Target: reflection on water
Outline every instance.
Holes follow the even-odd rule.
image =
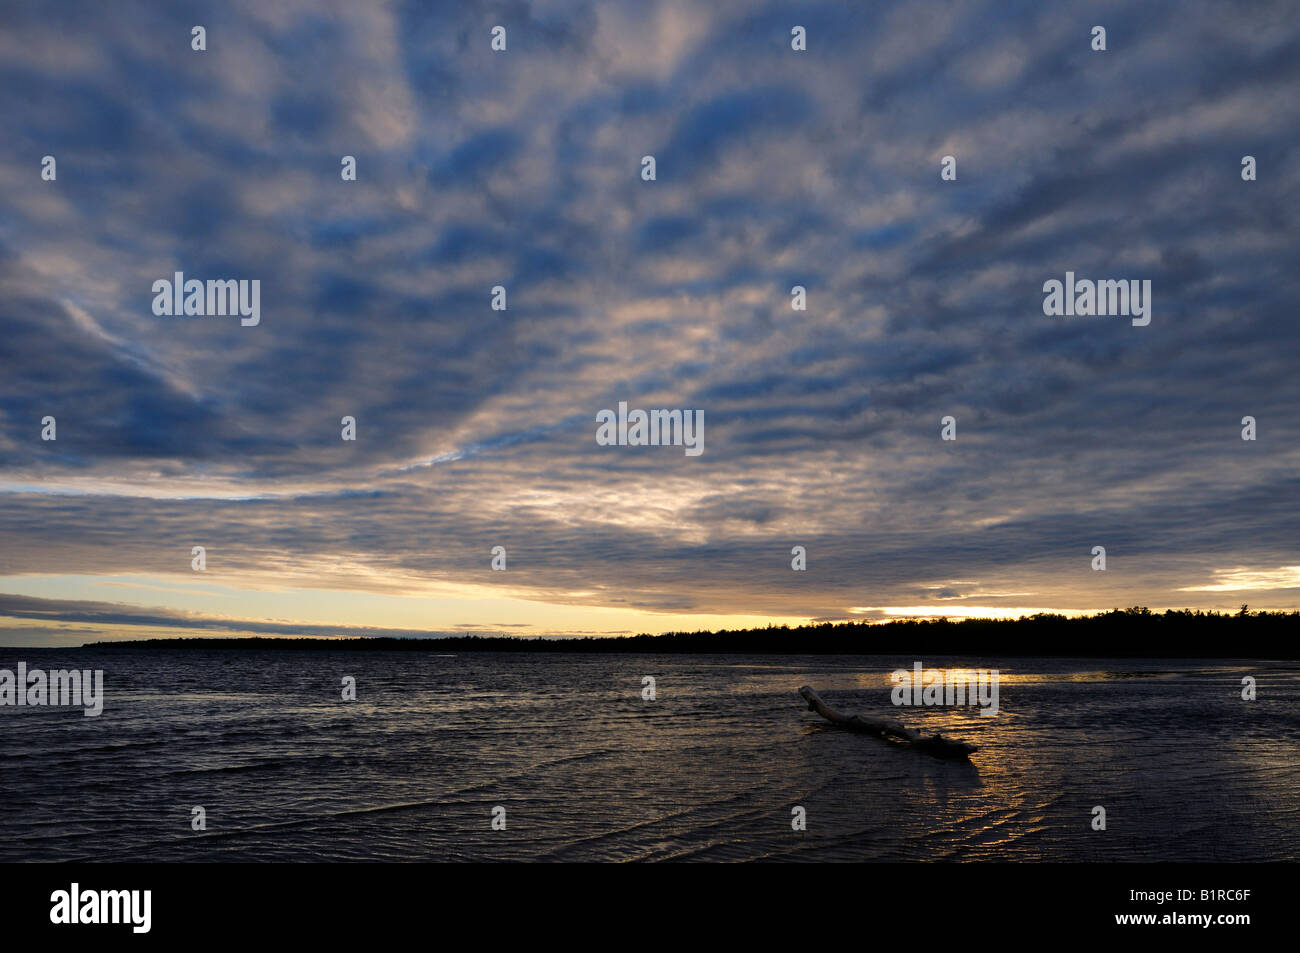
[[[0,828],[5,860],[633,860],[1294,860],[1300,858],[1300,670],[1292,663],[924,658],[926,668],[999,669],[1000,714],[981,718],[979,709],[890,706],[891,671],[911,668],[915,659],[844,657],[789,660],[711,656],[461,655],[20,650],[31,666],[104,668],[107,698],[101,718],[59,709],[0,708]],[[950,762],[826,725],[797,695],[806,683],[840,710],[894,715],[906,725],[979,744],[971,764]],[[341,678],[356,677],[358,701],[340,701]],[[491,807],[507,807],[507,831],[490,830]],[[1258,700],[1240,699],[1241,677],[1258,679]],[[657,678],[657,701],[641,700],[642,675]],[[191,808],[207,810],[207,832],[190,831]],[[794,805],[807,809],[807,831],[790,830]],[[1095,805],[1106,807],[1108,830],[1090,829]],[[5,650],[0,667],[15,667],[18,650]]]

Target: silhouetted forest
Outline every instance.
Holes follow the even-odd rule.
[[[359,651],[641,653],[828,655],[878,654],[905,655],[1238,658],[1295,659],[1300,612],[1251,612],[1246,605],[1234,614],[1188,610],[1153,612],[1143,606],[1074,618],[1054,614],[1038,614],[1011,620],[982,619],[921,621],[903,620],[876,624],[845,622],[709,632],[680,632],[622,637],[574,637],[570,638],[466,636],[436,637],[230,638],[210,637],[99,642],[88,647],[109,648],[260,650],[355,650]]]

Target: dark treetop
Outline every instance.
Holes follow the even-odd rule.
[[[1237,614],[1183,610],[1156,613],[1142,606],[1076,618],[1044,613],[1012,620],[985,619],[921,621],[908,620],[883,623],[828,622],[811,625],[621,637],[491,637],[477,636],[288,638],[182,638],[92,643],[94,648],[241,649],[399,651],[759,654],[1003,655],[1093,657],[1300,658],[1295,639],[1300,612],[1251,612],[1244,606]]]

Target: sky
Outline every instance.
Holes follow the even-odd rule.
[[[1118,606],[1294,608],[1300,604],[1297,213],[1300,201],[1300,20],[1289,2],[613,2],[128,2],[4,3],[0,25],[0,645],[57,645],[162,635],[625,634],[828,620],[1096,611]],[[153,283],[180,271],[188,278],[259,280],[261,320],[155,315]],[[1044,314],[1044,282],[1078,277],[1151,281],[1151,320]],[[597,444],[597,414],[627,406],[702,411],[705,450]],[[341,440],[343,416],[356,418],[356,440]],[[341,176],[342,156],[356,158],[355,182]]]

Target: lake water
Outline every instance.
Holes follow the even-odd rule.
[[[981,718],[974,709],[892,707],[888,673],[914,664],[912,658],[544,654],[4,649],[0,667],[104,669],[106,697],[101,717],[66,708],[0,708],[0,860],[227,861],[621,861],[625,860],[1002,861],[1247,861],[1300,859],[1300,664],[1259,662],[1000,659],[1000,714]],[[881,714],[980,745],[969,765],[828,726],[796,694],[805,683],[842,711]],[[1257,678],[1258,699],[1241,700],[1242,676]],[[343,677],[356,678],[357,701],[341,700]],[[641,699],[644,675],[656,677],[657,700]],[[206,810],[207,831],[190,829],[194,806]],[[790,829],[795,806],[806,809],[807,830]],[[1107,830],[1092,830],[1093,807],[1105,807]],[[490,828],[496,805],[506,808],[506,830]],[[921,658],[927,666],[988,662]]]

